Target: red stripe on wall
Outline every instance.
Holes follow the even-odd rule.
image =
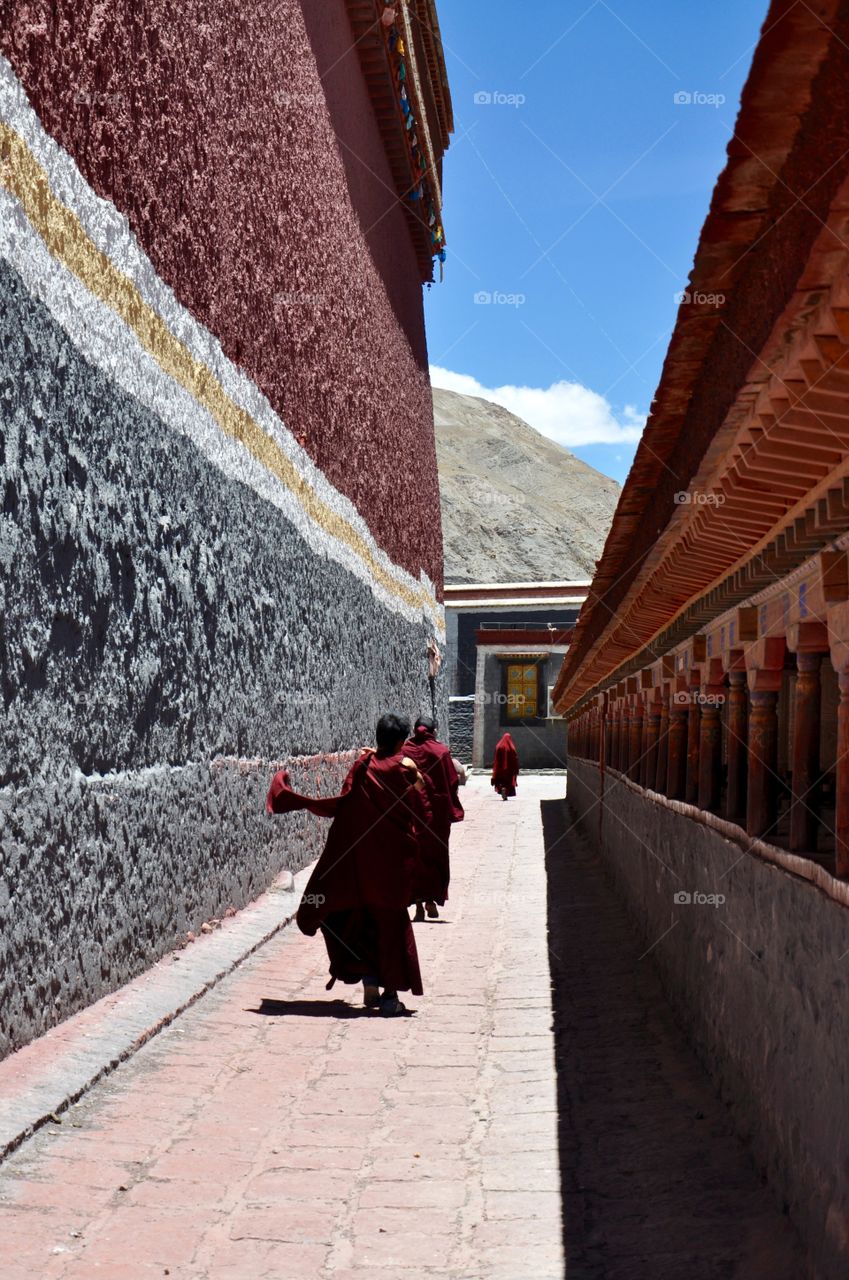
[[[141,6],[124,0],[105,6],[97,0],[33,0],[0,24],[0,42],[48,132],[72,155],[90,185],[124,212],[147,255],[183,305],[219,339],[226,354],[252,378],[334,485],[353,501],[390,557],[417,575],[421,568],[441,584],[442,556],[437,475],[419,272],[403,213],[398,207],[342,0],[263,0],[235,8],[230,0],[153,0]]]

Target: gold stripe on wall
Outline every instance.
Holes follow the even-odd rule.
[[[142,296],[137,288],[91,240],[77,217],[52,192],[47,174],[20,135],[0,121],[0,181],[18,201],[53,257],[74,274],[88,290],[120,317],[159,366],[209,412],[225,434],[240,443],[296,496],[304,511],[320,528],[346,545],[364,562],[375,582],[413,608],[430,611],[437,604],[426,591],[401,584],[376,560],[366,541],[345,518],[332,510],[318,495],[291,460],[248,413],[235,403],[205,363],[198,361]]]

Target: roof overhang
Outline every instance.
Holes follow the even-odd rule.
[[[396,0],[392,4],[377,0],[345,0],[358,55],[396,188],[409,226],[424,283],[433,280],[433,260],[445,243],[442,225],[442,160],[454,128],[453,111],[435,0]],[[408,129],[408,116],[402,105],[401,88],[407,97],[414,125]],[[398,38],[403,42],[403,82],[399,77]],[[411,148],[411,137],[417,140],[417,148]]]
[[[557,708],[568,712],[586,697],[664,649],[675,637],[756,590],[759,573],[784,571],[833,535],[835,470],[845,466],[849,443],[842,407],[849,399],[849,295],[845,295],[849,210],[849,18],[842,0],[827,0],[817,8],[773,0],[745,89],[726,168],[718,181],[647,425],[613,520],[603,555],[556,688]]]

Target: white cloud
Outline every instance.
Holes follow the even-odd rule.
[[[646,419],[634,406],[626,406],[618,417],[609,401],[603,396],[578,383],[560,381],[547,388],[538,388],[507,385],[495,388],[487,388],[470,375],[460,374],[435,366],[430,366],[432,384],[437,387],[493,401],[520,417],[542,434],[566,447],[578,447],[596,444],[618,444],[639,441]]]

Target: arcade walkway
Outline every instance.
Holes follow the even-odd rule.
[[[571,1280],[801,1280],[806,1275],[790,1231],[750,1167],[701,1071],[671,1022],[648,960],[641,958],[592,858],[565,823],[562,778],[525,778],[518,802],[499,802],[480,779],[467,788],[468,816],[454,847],[455,891],[442,923],[416,926],[428,992],[410,1018],[385,1021],[356,1007],[352,991],[326,993],[322,945],[287,929],[75,1106],[0,1166],[1,1280],[332,1280],[550,1280],[564,1276],[564,1234]],[[543,827],[551,872],[551,970],[546,929],[548,905]]]

